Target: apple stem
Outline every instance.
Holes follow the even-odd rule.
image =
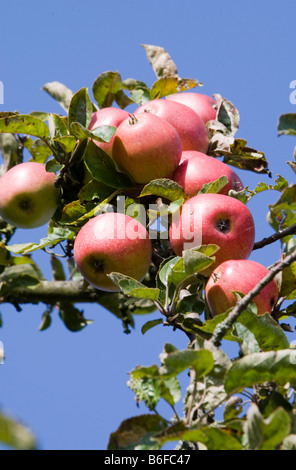
[[[139,121],[135,115],[133,114],[129,114],[130,120],[129,118],[129,123],[130,125],[134,125]]]

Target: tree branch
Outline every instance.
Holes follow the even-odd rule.
[[[278,240],[290,235],[296,234],[296,223],[285,229],[278,232],[277,232],[269,237],[267,237],[262,240],[258,242],[254,243],[253,250],[259,249],[265,246],[273,243]]]
[[[54,305],[61,302],[82,303],[99,303],[105,293],[96,289],[82,281],[42,281],[33,287],[16,287],[6,293],[0,295],[0,303],[25,304],[31,303],[35,304],[42,302],[50,305]]]
[[[270,269],[268,274],[246,295],[236,305],[225,320],[217,325],[215,329],[212,337],[210,341],[216,346],[219,347],[223,338],[226,333],[233,325],[243,311],[247,306],[262,289],[281,271],[286,267],[296,260],[296,249],[282,261],[280,261]]]

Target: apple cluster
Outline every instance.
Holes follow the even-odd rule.
[[[268,272],[267,268],[256,262],[248,259],[252,251],[255,237],[254,221],[251,212],[240,200],[227,196],[230,190],[240,191],[245,188],[238,175],[228,165],[213,157],[207,155],[209,140],[206,123],[216,119],[216,100],[206,95],[198,93],[181,92],[168,96],[164,99],[155,99],[142,105],[131,115],[125,110],[114,108],[104,108],[94,113],[89,128],[94,129],[104,124],[114,125],[117,129],[115,134],[109,143],[96,142],[113,160],[119,170],[127,173],[136,185],[144,185],[158,178],[170,178],[182,187],[187,197],[180,213],[173,217],[169,232],[170,244],[175,254],[181,257],[184,250],[189,249],[199,244],[215,244],[219,246],[215,262],[210,268],[201,273],[208,278],[205,291],[208,304],[213,315],[221,314],[237,303],[234,290],[246,295]],[[76,262],[89,282],[105,291],[117,289],[105,273],[113,270],[118,270],[139,280],[144,278],[150,263],[149,258],[152,250],[148,235],[137,238],[137,246],[133,241],[132,250],[127,235],[128,227],[131,222],[126,215],[122,240],[115,240],[113,227],[119,214],[100,215],[84,227],[77,236],[74,251]],[[254,300],[258,314],[271,313],[278,297],[277,283],[273,280]],[[205,184],[216,180],[225,175],[228,183],[217,193],[199,193]],[[86,239],[95,240],[96,248],[89,242],[88,256],[82,246]],[[95,251],[101,255],[98,263],[92,259]],[[101,240],[108,240],[108,229],[113,243],[104,244]],[[100,241],[94,234],[94,229],[104,235]],[[116,259],[116,264],[106,267],[110,260]]]
[[[254,221],[251,212],[243,202],[228,195],[230,190],[240,191],[245,189],[241,179],[227,164],[207,154],[209,145],[207,123],[217,118],[216,100],[200,93],[180,92],[161,99],[155,99],[142,105],[131,115],[127,110],[111,107],[103,108],[93,113],[89,128],[93,130],[103,125],[116,126],[116,132],[109,142],[94,141],[113,161],[118,171],[128,174],[135,187],[141,187],[156,179],[169,178],[183,188],[186,198],[179,213],[173,214],[169,230],[169,240],[173,252],[179,257],[187,249],[210,244],[219,246],[214,264],[202,273],[207,279],[205,291],[207,302],[213,315],[221,314],[236,303],[235,291],[245,294],[261,280],[267,272],[267,268],[248,259],[252,251],[255,237]],[[108,276],[111,272],[119,272],[140,281],[144,279],[151,264],[153,246],[146,228],[137,220],[125,214],[114,212],[101,214],[89,220],[78,232],[74,245],[74,259],[81,273],[88,282],[100,290],[113,292],[119,289]],[[55,184],[55,174],[46,171],[45,165],[33,161],[17,165],[4,174],[0,180],[0,216],[14,226],[22,228],[34,228],[47,223],[56,212],[60,193]],[[277,286],[274,280],[254,299],[259,314],[272,311],[278,296]],[[228,181],[218,193],[200,192],[205,184],[215,181],[224,175]]]

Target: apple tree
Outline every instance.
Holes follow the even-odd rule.
[[[97,77],[92,86],[92,98],[87,87],[74,92],[59,82],[46,83],[43,89],[62,106],[61,114],[40,111],[24,115],[9,111],[0,113],[0,142],[2,157],[0,191],[2,195],[0,203],[0,302],[15,305],[45,303],[46,311],[42,318],[41,330],[49,328],[53,314],[57,315],[70,331],[81,331],[89,323],[79,309],[79,303],[95,303],[104,307],[117,317],[126,332],[131,332],[136,314],[146,314],[148,319],[142,329],[142,334],[161,324],[182,331],[188,339],[188,349],[180,350],[165,341],[159,365],[137,366],[129,373],[129,385],[138,400],[147,406],[147,414],[126,418],[110,436],[108,450],[159,449],[175,441],[176,449],[243,450],[296,450],[296,351],[286,335],[293,331],[288,321],[296,315],[296,185],[279,175],[271,184],[260,182],[260,174],[271,175],[264,152],[248,147],[246,139],[236,137],[239,126],[239,112],[230,100],[217,94],[210,98],[193,90],[203,85],[198,80],[179,77],[175,63],[162,47],[143,45],[156,76],[156,81],[150,86],[136,79],[123,79],[118,72],[106,71]],[[28,230],[35,215],[43,186],[39,176],[39,188],[34,186],[34,170],[30,174],[29,188],[22,187],[20,170],[26,162],[41,165],[51,186],[48,190],[53,198],[52,210],[39,224],[48,224],[48,234],[38,243],[13,243],[13,236],[20,226],[17,211],[24,211]],[[261,192],[270,190],[278,192],[278,202],[269,205],[268,220],[275,234],[260,240],[254,240],[253,219],[247,203]],[[136,245],[141,232],[136,224],[131,225],[134,237],[127,237],[126,226],[112,238],[97,244],[98,233],[107,233],[96,224],[109,212],[130,222],[141,216],[142,231],[150,234],[144,243]],[[34,441],[28,429],[0,414],[0,440],[16,448],[34,448]],[[246,264],[251,253],[280,240],[279,261],[268,267]],[[48,253],[55,280],[45,280],[33,256],[39,249]],[[296,114],[280,116],[278,134],[296,135]],[[258,175],[258,184],[252,189],[235,174],[236,167]],[[237,357],[229,357],[223,349],[222,340],[237,343],[239,352]],[[161,416],[156,407],[162,398],[172,409],[171,419]],[[203,215],[197,233],[186,221],[194,212]],[[238,266],[234,281],[221,266],[234,260]],[[189,372],[186,395],[182,397],[179,378],[183,371]],[[204,99],[202,109],[207,115],[197,113],[194,100]],[[211,201],[204,212],[201,206],[195,212],[195,201]],[[116,254],[121,250],[121,254],[136,252],[137,260],[129,254],[130,262],[123,256],[116,261]],[[179,417],[174,405],[183,399],[183,415]],[[178,241],[171,236],[174,225],[182,231]],[[5,179],[13,170],[15,184],[5,184]],[[288,161],[292,178],[296,172],[296,162]],[[216,410],[223,405],[223,417],[217,418]],[[149,314],[158,311],[158,319],[149,320]],[[193,141],[201,142],[201,147],[189,147]],[[190,210],[181,223],[181,218],[189,204]],[[165,114],[165,103],[169,103],[171,113]],[[181,107],[187,114],[182,122]],[[132,269],[138,260],[141,269]],[[88,226],[92,230],[83,238]]]

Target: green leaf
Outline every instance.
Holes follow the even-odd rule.
[[[75,93],[72,98],[70,104],[68,114],[68,124],[70,127],[71,123],[77,122],[83,126],[87,128],[90,123],[92,115],[93,110],[93,106],[90,97],[89,97],[87,88],[84,87]]]
[[[54,138],[53,141],[59,143],[62,147],[64,152],[67,153],[72,153],[72,152],[75,148],[77,144],[77,141],[75,137],[66,135],[68,136],[63,136]]]
[[[110,186],[114,188],[120,189],[132,187],[133,185],[129,177],[125,173],[118,172],[112,159],[95,144],[91,141],[89,141],[85,150],[84,155],[84,160],[87,168],[90,172],[95,180],[101,181]]]
[[[158,325],[163,324],[163,319],[161,318],[153,320],[147,322],[142,326],[141,330],[142,334],[144,334],[148,331],[154,327]]]
[[[245,326],[254,336],[257,342],[259,347],[264,351],[269,351],[289,348],[289,342],[283,330],[273,318],[269,314],[261,315],[257,315],[253,313],[249,310],[245,310],[245,311],[241,313],[237,322]]]
[[[208,183],[205,183],[201,189],[198,193],[198,194],[209,193],[219,193],[223,187],[224,187],[228,184],[228,180],[226,176],[221,176],[216,180],[212,182]]]
[[[19,287],[24,287],[33,288],[40,283],[41,278],[40,277],[40,273],[36,270],[34,265],[30,264],[22,264],[10,266],[5,268],[0,275],[0,283],[6,283],[9,287],[11,289]]]
[[[47,83],[41,88],[46,92],[53,98],[58,101],[58,102],[67,113],[74,93],[71,90],[61,83],[57,81],[52,82]]]
[[[102,108],[111,106],[115,98],[115,95],[121,90],[122,82],[121,76],[118,72],[106,71],[97,77],[93,84],[92,89],[93,95],[100,108]]]
[[[161,382],[157,379],[152,378],[148,377],[139,377],[141,378],[136,378],[129,380],[127,384],[129,387],[135,394],[138,402],[143,401],[150,411],[154,411],[161,397]]]
[[[127,79],[122,82],[122,88],[126,89],[130,91],[132,100],[138,104],[141,105],[149,101],[150,101],[150,90],[148,86],[143,82],[133,79]]]
[[[289,114],[284,114],[280,116],[278,124],[278,135],[290,135],[295,136],[296,134],[296,113],[287,113]]]
[[[177,285],[181,282],[193,275],[203,271],[213,264],[216,258],[206,256],[205,254],[199,251],[197,246],[197,248],[190,250],[183,250],[183,256],[179,258],[172,268],[168,274],[168,282]]]
[[[103,125],[93,129],[91,131],[86,128],[81,124],[77,122],[73,122],[70,126],[70,131],[77,139],[82,140],[89,138],[101,142],[109,142],[113,136],[116,131],[116,127],[107,125]]]
[[[68,329],[72,332],[78,332],[85,328],[85,327],[93,322],[90,320],[86,320],[83,315],[83,311],[79,310],[70,303],[63,302],[59,304],[59,315],[66,327]]]
[[[150,98],[152,100],[162,98],[171,94],[177,93],[183,91],[194,88],[199,84],[197,80],[189,79],[185,79],[181,80],[176,77],[161,77],[154,83],[151,89]]]
[[[49,126],[50,134],[52,138],[56,138],[66,136],[68,135],[68,130],[67,125],[68,119],[59,115],[54,113],[47,114],[47,118]]]
[[[271,226],[277,231],[282,229],[287,228],[291,225],[296,222],[296,184],[291,184],[283,190],[279,199],[276,203],[269,205],[269,209],[268,220]]]
[[[33,161],[41,163],[45,163],[49,157],[50,156],[52,155],[52,150],[43,140],[39,139],[38,138],[33,141],[33,139],[29,138],[27,138],[24,143],[24,147],[29,151],[32,156],[31,162],[32,161]]]
[[[155,195],[169,200],[170,201],[175,201],[179,199],[185,199],[186,195],[182,187],[175,182],[169,179],[165,178],[160,178],[162,179],[157,179],[152,181],[146,185],[141,192],[139,197],[150,195]]]
[[[233,136],[235,135],[239,127],[240,116],[238,111],[232,103],[218,94],[213,95],[217,102],[217,120],[223,124],[227,129],[230,135]]]
[[[282,408],[277,408],[268,418],[264,420],[256,404],[252,404],[248,411],[245,426],[245,433],[247,436],[250,450],[277,450],[277,447],[290,432],[291,426],[291,420],[289,414]]]
[[[65,205],[63,208],[61,216],[59,220],[59,223],[65,225],[69,225],[77,223],[81,218],[87,214],[89,207],[83,204],[78,200],[77,201],[73,201]],[[94,206],[95,205],[90,206],[93,208]]]
[[[295,380],[296,350],[284,349],[283,350],[254,353],[244,357],[235,361],[226,374],[225,385],[225,389],[227,393],[231,394],[237,391],[243,390],[244,388],[253,386],[253,385],[271,381],[284,386],[287,382]]]
[[[0,132],[9,133],[17,133],[21,134],[30,135],[44,139],[49,138],[49,130],[47,125],[41,120],[35,117],[28,115],[14,115],[9,117],[0,119]]]
[[[243,408],[242,403],[243,403],[242,398],[236,396],[232,396],[225,404],[223,415],[224,422],[236,418],[239,414],[243,412]]]
[[[51,266],[53,275],[53,279],[56,281],[65,281],[66,279],[62,262],[53,254],[51,256]]]
[[[47,330],[50,326],[52,322],[52,319],[50,313],[52,312],[48,310],[42,314],[42,319],[41,323],[39,327],[39,331],[43,331]]]
[[[146,415],[141,415],[127,419],[128,420],[123,421],[117,431],[113,432],[110,437],[107,448],[109,450],[140,450],[159,449],[158,445],[153,438],[158,433],[165,430],[167,425],[165,420],[161,416],[148,414]]]
[[[156,301],[159,296],[159,289],[146,287],[145,285],[130,277],[119,273],[111,273],[108,275],[115,284],[118,285],[124,294],[134,297],[152,300]]]
[[[212,369],[214,365],[213,355],[210,351],[201,349],[196,351],[192,350],[188,350],[176,351],[169,354],[164,358],[163,363],[159,370],[160,374],[167,377],[174,377],[183,371],[189,368],[193,368],[196,372],[198,379],[209,373]]]
[[[180,422],[171,426],[167,429],[157,434],[155,438],[161,447],[167,443],[173,441],[178,441],[199,442],[203,444],[207,447],[207,450],[242,450],[242,446],[238,439],[230,433],[230,429],[221,429],[214,426],[204,426],[200,428],[195,427],[189,428],[182,422]]]
[[[36,450],[36,443],[35,438],[32,433],[30,429],[22,424],[16,421],[10,417],[0,413],[0,441],[4,444],[17,450]]]
[[[91,180],[84,186],[82,188],[79,192],[78,196],[81,203],[83,203],[87,201],[91,201],[95,200],[98,201],[102,201],[112,194],[114,189],[100,181],[95,180]]]
[[[289,299],[294,298],[294,294],[293,294],[296,288],[296,262],[292,262],[291,265],[284,268],[281,274],[281,280],[280,297],[286,297]],[[288,311],[290,310],[288,306]]]
[[[39,243],[28,243],[18,244],[7,246],[7,249],[15,254],[24,253],[22,254],[30,253],[39,249],[42,249],[49,245],[56,245],[56,244],[66,240],[73,240],[75,237],[75,232],[74,232],[67,228],[53,227],[53,228],[46,237],[42,238]]]

